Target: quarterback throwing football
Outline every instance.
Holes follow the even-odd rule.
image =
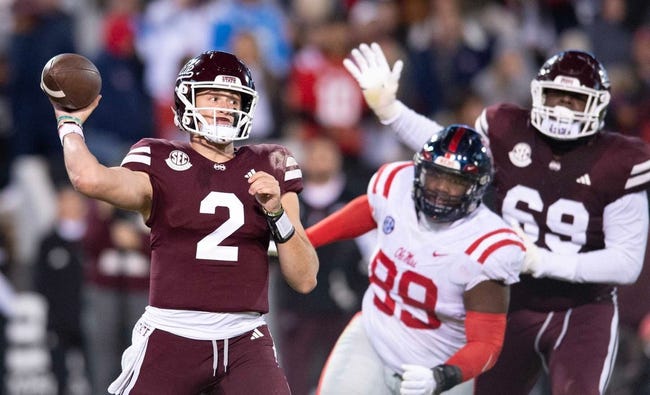
[[[276,358],[274,345],[264,318],[268,310],[269,263],[267,253],[271,237],[275,241],[282,275],[290,286],[300,293],[310,292],[316,285],[318,258],[300,222],[298,194],[302,189],[302,174],[297,162],[286,147],[273,144],[234,145],[249,137],[258,96],[249,68],[233,54],[217,51],[207,51],[189,60],[179,72],[175,89],[175,121],[179,128],[189,134],[189,142],[146,138],[135,143],[117,168],[101,165],[85,144],[82,125],[99,103],[99,97],[88,107],[69,114],[55,108],[68,176],[75,188],[85,195],[140,213],[151,230],[151,265],[149,305],[133,329],[132,344],[122,355],[122,374],[108,387],[112,394],[291,394],[286,378]]]

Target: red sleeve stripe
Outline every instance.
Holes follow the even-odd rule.
[[[390,190],[391,185],[394,179],[398,172],[407,167],[412,167],[414,163],[410,162],[406,162],[396,166],[392,167],[389,172],[385,179],[383,187],[382,196],[386,198]],[[376,189],[377,185],[373,186],[373,193],[376,193]],[[381,176],[381,174],[378,174],[377,181]]]
[[[514,231],[506,228],[501,228],[486,234],[476,240],[466,249],[465,253],[481,264],[485,263],[485,262],[491,254],[500,248],[512,245],[518,247],[523,251],[525,251],[525,247]]]
[[[491,253],[502,247],[510,245],[514,245],[520,247],[525,252],[525,247],[521,242],[509,239],[505,239],[500,241],[493,244],[485,250],[477,260],[482,265],[487,259]]]
[[[383,197],[387,197],[391,185],[394,178],[398,172],[404,168],[413,166],[413,162],[407,162],[396,167],[388,176],[384,186]]]
[[[506,228],[502,228],[495,230],[486,234],[479,238],[466,249],[468,250],[465,251],[468,255],[473,253],[484,240],[497,234],[503,233],[516,235],[516,234],[513,230]]]
[[[379,180],[382,175],[382,174],[386,169],[388,166],[388,164],[385,164],[380,167],[375,176],[375,180],[372,187],[372,193],[376,195]]]

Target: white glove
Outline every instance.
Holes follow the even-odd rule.
[[[402,381],[400,387],[400,395],[430,395],[434,394],[437,386],[437,384],[434,378],[433,371],[429,368],[419,365],[405,364],[401,366],[404,371],[402,375]]]
[[[344,67],[348,70],[357,81],[363,92],[364,97],[368,105],[377,116],[382,123],[390,123],[399,113],[400,108],[396,99],[396,95],[400,76],[403,68],[403,62],[397,59],[391,71],[385,56],[379,44],[373,43],[369,46],[365,43],[350,51],[354,61],[346,58],[343,62]]]
[[[526,249],[526,252],[521,273],[534,275],[532,277],[539,277],[535,274],[539,274],[541,261],[538,247],[534,243],[528,235],[522,229],[517,221],[513,219],[509,222],[515,232],[522,240]]]

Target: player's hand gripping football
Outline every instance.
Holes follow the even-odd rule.
[[[398,115],[399,107],[396,98],[399,80],[403,67],[403,61],[397,60],[391,69],[379,44],[375,43],[368,45],[364,43],[351,51],[351,55],[354,61],[346,58],[343,62],[344,67],[348,70],[357,81],[363,92],[366,102],[382,122],[386,122],[391,120]]]
[[[91,104],[86,107],[76,110],[66,110],[59,107],[53,104],[53,108],[57,119],[58,121],[61,116],[71,116],[76,118],[80,120],[82,124],[83,124],[97,107],[101,98],[101,94],[95,98]]]
[[[404,371],[402,375],[402,381],[400,387],[400,395],[428,395],[437,394],[436,390],[437,384],[434,378],[433,371],[429,368],[419,365],[405,364],[401,366]]]
[[[540,263],[539,265],[540,259],[539,250],[532,239],[525,233],[516,220],[513,220],[509,223],[515,232],[522,240],[526,249],[526,252],[521,273],[533,275],[535,277],[539,277]]]
[[[249,193],[254,196],[260,205],[269,213],[275,213],[281,210],[280,189],[279,182],[271,175],[265,172],[261,171],[256,172],[252,169],[248,178],[249,188]]]

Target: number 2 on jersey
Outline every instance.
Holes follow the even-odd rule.
[[[197,243],[196,254],[197,259],[228,261],[237,261],[238,257],[238,247],[234,246],[224,246],[218,245],[224,240],[242,226],[244,225],[244,205],[234,193],[211,192],[201,201],[200,208],[200,212],[204,214],[215,214],[216,207],[226,207],[229,211],[229,217],[226,221]]]
[[[390,316],[395,315],[396,305],[396,300],[391,297],[391,291],[395,291],[403,303],[400,310],[399,317],[404,324],[412,328],[421,329],[437,329],[441,324],[436,316],[434,310],[437,300],[437,288],[432,280],[415,272],[407,270],[402,273],[397,283],[398,271],[394,262],[381,251],[375,255],[370,267],[370,282],[381,289],[384,295],[383,300],[375,292],[374,303],[379,310]],[[406,309],[410,308],[415,310],[416,315]]]

